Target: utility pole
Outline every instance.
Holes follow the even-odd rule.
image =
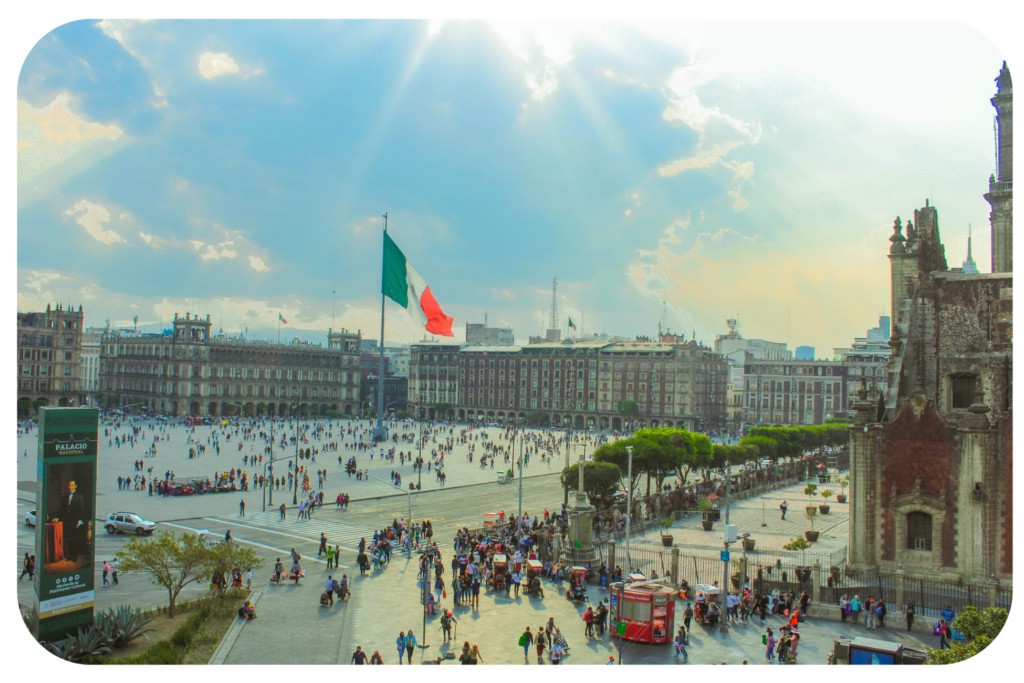
[[[520,529],[520,525],[522,520],[522,487],[523,465],[523,435],[519,433],[520,448],[519,471],[519,491],[518,508],[517,529]],[[514,452],[514,446],[513,448],[513,454]]]
[[[729,580],[728,573],[729,563],[728,559],[723,559],[723,578],[720,591],[720,595],[722,600],[722,612],[720,620],[720,633],[724,634],[727,630],[726,624],[727,620],[727,604]],[[730,488],[731,464],[727,464],[725,471],[725,522],[723,536],[725,552],[723,557],[728,558],[728,552],[731,541],[729,539],[729,498]]]
[[[624,573],[619,583],[619,590],[617,602],[617,614],[621,618],[623,602],[623,588],[626,576],[630,573],[631,569],[629,544],[631,520],[632,496],[632,486],[631,475],[633,446],[625,446],[628,454],[627,479],[627,502],[626,523],[625,544],[626,566]],[[622,665],[622,644],[623,634],[618,634],[618,651],[619,655],[617,664]],[[613,572],[615,568],[611,568]]]

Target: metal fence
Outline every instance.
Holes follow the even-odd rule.
[[[923,618],[938,618],[943,610],[948,607],[958,614],[970,605],[978,609],[994,606],[1009,610],[1012,597],[1012,587],[1004,585],[995,587],[995,605],[990,599],[993,586],[987,583],[974,583],[962,581],[943,581],[930,578],[902,575],[895,572],[854,572],[847,570],[842,572],[831,573],[819,590],[819,603],[823,605],[837,605],[843,595],[851,599],[858,595],[863,602],[868,598],[884,600],[889,611],[903,612],[907,604],[914,604],[916,616]],[[902,581],[902,596],[899,588]]]

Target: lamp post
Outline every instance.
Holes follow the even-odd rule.
[[[730,488],[731,464],[727,463],[725,470],[725,523],[723,532],[723,536],[725,551],[723,557],[728,557],[728,552],[731,542],[728,537],[729,531],[729,498]],[[729,582],[728,571],[729,563],[729,559],[723,559],[723,578],[720,591],[722,599],[722,612],[720,620],[720,633],[724,634],[727,630],[726,624],[728,588]]]
[[[627,506],[625,540],[626,566],[624,573],[628,575],[631,570],[629,542],[631,519],[632,495],[632,486],[631,475],[633,446],[626,446],[628,456],[627,475]],[[619,590],[617,602],[617,614],[621,619],[623,599],[623,587],[626,576],[623,576],[619,583]],[[621,665],[621,660],[622,642],[623,634],[618,634],[618,660],[617,664]],[[614,566],[611,569],[614,574]]]
[[[296,445],[295,462],[293,477],[293,505],[297,505],[298,472],[299,450],[298,415],[294,413],[295,421],[295,441]],[[297,410],[299,405],[296,403],[291,406],[292,409]]]
[[[266,512],[267,499],[266,476],[268,463],[264,463],[263,468],[263,477],[262,496],[262,511]],[[242,405],[224,401],[224,405],[231,405],[240,408],[240,411],[244,411],[244,407]],[[273,422],[272,425],[272,436],[271,443],[273,443]],[[272,503],[272,493],[271,495],[271,505]],[[271,459],[272,457],[272,450],[271,452]]]
[[[571,429],[566,425],[566,448],[565,465],[566,471],[569,467],[569,452],[571,445]],[[568,488],[564,487],[564,499],[563,506],[567,508],[568,504]]]
[[[523,464],[523,436],[520,432],[519,436],[520,446],[519,471],[519,485],[518,506],[517,529],[520,529],[523,511],[522,510],[522,486]]]

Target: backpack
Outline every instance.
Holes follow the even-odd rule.
[[[321,605],[325,605],[329,604],[329,596],[327,591],[324,591],[321,596],[320,599],[320,603]]]
[[[525,633],[520,637],[519,642],[519,646],[525,646],[527,642],[526,634]]]

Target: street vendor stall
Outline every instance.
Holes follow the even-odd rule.
[[[627,585],[618,582],[611,584],[611,593],[617,598],[613,605],[614,621],[619,627],[611,629],[611,636],[621,637],[628,641],[657,644],[672,642],[674,629],[675,589],[652,582],[635,583]]]

